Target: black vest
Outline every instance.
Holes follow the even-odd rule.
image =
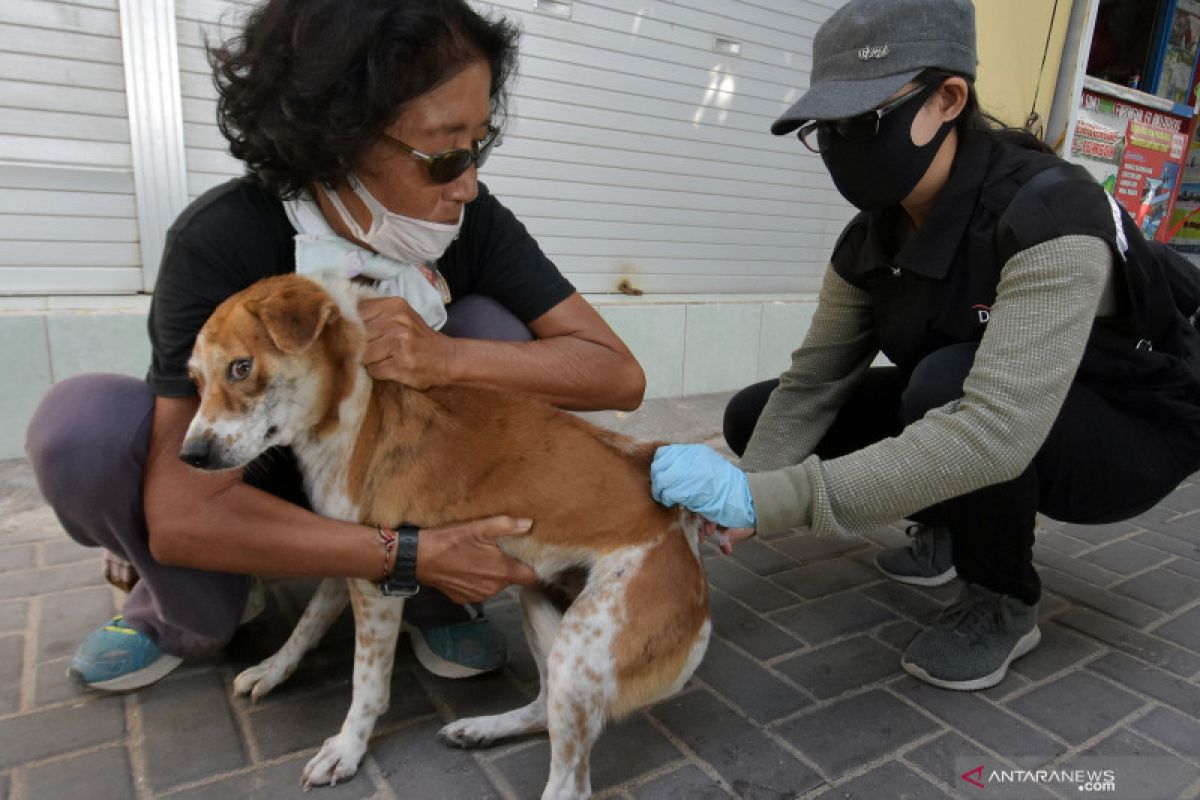
[[[1037,174],[1066,163],[1053,155],[1031,150],[994,136],[974,132],[962,138],[950,176],[924,226],[900,247],[897,233],[905,212],[898,207],[860,214],[846,227],[833,253],[832,266],[839,275],[871,296],[878,348],[896,365],[910,372],[930,353],[952,344],[980,341],[988,325],[1005,255],[1063,236],[1077,234],[1102,238],[1114,250],[1118,315],[1095,322],[1077,376],[1116,402],[1182,422],[1200,440],[1200,334],[1177,308],[1164,265],[1166,247],[1146,241],[1126,214],[1120,212],[1128,251],[1118,239],[1114,210],[1102,188],[1093,181],[1073,180],[1041,181],[1021,191]]]

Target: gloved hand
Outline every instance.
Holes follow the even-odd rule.
[[[706,445],[668,445],[657,450],[651,466],[651,486],[653,499],[666,506],[681,505],[727,528],[753,528],[757,522],[746,474]]]

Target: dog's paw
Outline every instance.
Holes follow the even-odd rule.
[[[356,772],[365,752],[365,745],[360,743],[352,737],[344,737],[339,735],[327,739],[319,751],[306,765],[302,774],[302,783],[306,790],[311,786],[332,785],[352,777]]]
[[[272,658],[245,670],[235,678],[233,686],[235,694],[240,695],[251,694],[251,701],[256,701],[267,694],[285,680],[290,675],[291,671],[277,666]]]
[[[438,733],[438,737],[446,744],[460,748],[475,748],[490,745],[497,737],[490,727],[480,723],[484,718],[476,717],[462,719],[444,726]]]

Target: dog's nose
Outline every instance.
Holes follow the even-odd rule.
[[[207,437],[197,437],[196,439],[185,441],[179,455],[181,460],[193,467],[203,469],[209,465],[211,454],[211,439]]]

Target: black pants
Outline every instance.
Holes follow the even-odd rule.
[[[1040,597],[1040,581],[1032,563],[1035,517],[1039,511],[1056,520],[1082,524],[1102,524],[1128,519],[1152,507],[1197,469],[1196,452],[1181,447],[1169,421],[1145,419],[1110,401],[1086,384],[1074,383],[1045,442],[1027,469],[1016,479],[962,495],[912,515],[919,522],[946,526],[952,533],[954,565],[961,578],[1033,604]],[[976,344],[951,346],[930,355],[910,374],[896,367],[869,369],[814,452],[823,459],[844,455],[901,432],[909,424],[962,395],[962,386],[974,360]],[[774,380],[748,386],[731,400],[725,412],[724,433],[731,450],[742,455],[768,397],[779,382]]]

